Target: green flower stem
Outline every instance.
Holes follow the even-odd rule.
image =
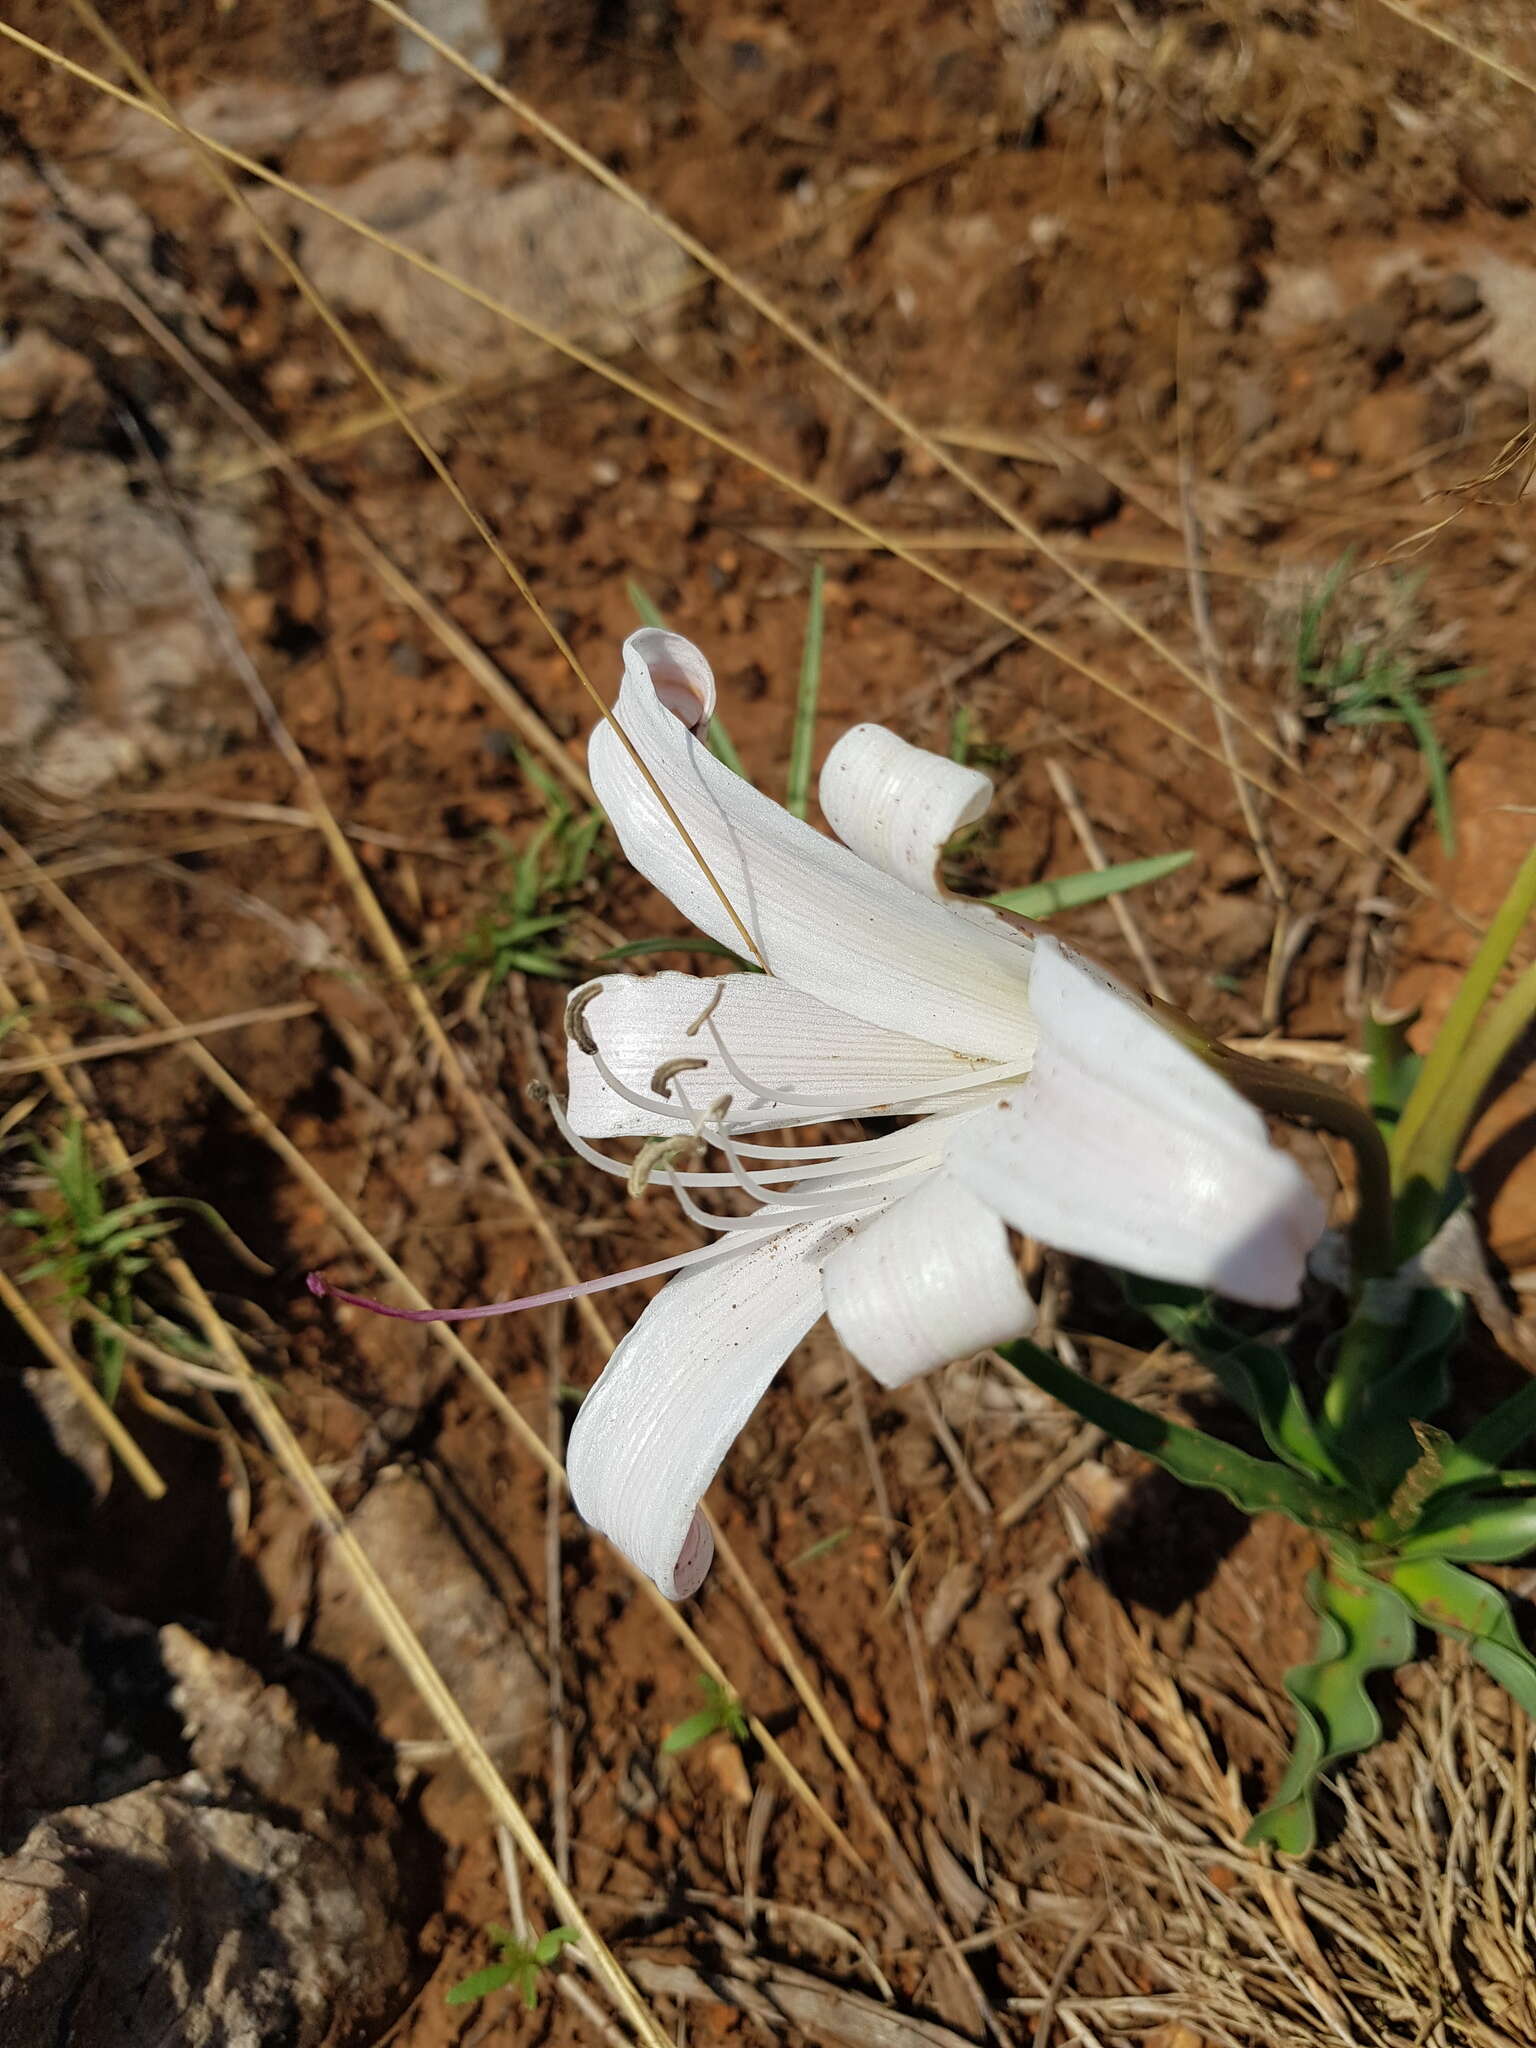
[[[1534,845],[1520,868],[1460,986],[1428,1055],[1393,1136],[1392,1155],[1399,1185],[1409,1177],[1410,1154],[1445,1091],[1459,1073],[1463,1055],[1483,1007],[1526,922],[1536,908],[1536,849]]]
[[[1536,1018],[1536,964],[1528,966],[1486,1018],[1464,1050],[1453,1074],[1446,1080],[1425,1123],[1419,1125],[1418,1143],[1397,1153],[1400,1180],[1406,1183],[1421,1179],[1437,1190],[1444,1186],[1453,1171],[1463,1143],[1474,1121],[1481,1101],[1496,1072]]]
[[[1391,1163],[1384,1138],[1370,1113],[1344,1094],[1309,1076],[1283,1071],[1267,1063],[1212,1045],[1208,1053],[1214,1067],[1246,1098],[1267,1113],[1314,1125],[1346,1140],[1355,1155],[1358,1179],[1356,1211],[1350,1229],[1357,1283],[1389,1275],[1395,1268]]]

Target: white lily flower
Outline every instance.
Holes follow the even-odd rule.
[[[1066,1251],[1271,1307],[1292,1303],[1325,1212],[1293,1161],[1271,1145],[1262,1117],[1126,989],[1048,936],[1021,932],[989,908],[945,898],[936,874],[942,844],[990,801],[989,779],[866,724],[843,735],[822,770],[820,801],[842,844],[795,818],[720,764],[699,740],[714,706],[714,678],[700,651],[676,635],[648,628],[627,640],[616,717],[749,932],[767,975],[607,977],[578,992],[570,1008],[569,1102],[559,1118],[580,1155],[625,1178],[660,1181],[717,1241],[595,1286],[686,1268],[646,1308],[583,1403],[570,1438],[568,1469],[575,1505],[675,1599],[694,1592],[708,1570],[713,1546],[697,1504],[779,1366],[824,1312],[850,1352],[886,1386],[1026,1333],[1035,1315],[1009,1246],[1008,1227]],[[635,759],[605,723],[589,746],[592,783],[630,861],[697,927],[735,950],[741,935]],[[805,1146],[744,1142],[744,1133],[829,1124],[852,1116],[909,1119],[885,1135]],[[625,1136],[649,1140],[635,1164],[608,1159],[590,1141]]]

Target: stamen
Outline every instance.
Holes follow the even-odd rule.
[[[596,1046],[590,1028],[585,1021],[585,1011],[601,990],[601,980],[593,980],[575,989],[568,999],[564,1017],[565,1035],[574,1042],[580,1050],[590,1056],[595,1054]]]
[[[638,1199],[643,1193],[653,1174],[667,1168],[668,1183],[676,1187],[675,1178],[670,1170],[675,1163],[689,1157],[696,1158],[701,1148],[699,1138],[691,1134],[653,1138],[644,1142],[631,1165],[627,1181],[627,1188],[631,1199]]]
[[[697,1018],[685,1028],[685,1036],[691,1039],[696,1036],[705,1023],[711,1019],[725,992],[726,983],[725,976],[717,977],[715,989],[708,1002]]]
[[[307,1289],[319,1299],[329,1298],[393,1319],[422,1324],[453,1323],[509,1314],[577,1299],[629,1283],[660,1276],[734,1254],[741,1247],[712,1244],[631,1269],[509,1301],[445,1309],[429,1308],[420,1310],[399,1308],[335,1286],[316,1270],[306,1274]],[[782,1226],[760,1232],[763,1237],[775,1235]]]
[[[693,1071],[707,1070],[708,1060],[700,1058],[680,1057],[665,1061],[656,1068],[649,1084],[653,1094],[664,1098],[671,1092],[671,1083],[682,1073]],[[679,1090],[679,1100],[685,1102]]]

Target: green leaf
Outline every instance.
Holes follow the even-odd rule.
[[[1493,1563],[1517,1560],[1536,1548],[1536,1496],[1514,1500],[1450,1495],[1430,1504],[1406,1537],[1393,1544],[1396,1556],[1405,1562],[1425,1558],[1446,1558],[1468,1563]]]
[[[1423,755],[1430,786],[1432,807],[1439,836],[1447,855],[1454,855],[1456,848],[1454,815],[1450,796],[1448,771],[1444,753],[1430,717],[1420,701],[1414,687],[1410,685],[1402,690],[1398,698],[1404,722],[1408,725]]]
[[[812,747],[821,675],[824,623],[824,569],[819,559],[812,566],[809,602],[793,726],[785,803],[791,814],[802,819],[807,817]]]
[[[579,1931],[566,1925],[560,1925],[550,1930],[541,1937],[533,1949],[533,1961],[540,1966],[546,1966],[557,1958],[565,1946],[577,1943],[580,1939]]]
[[[680,1753],[692,1747],[723,1728],[723,1718],[719,1708],[710,1706],[691,1716],[670,1731],[661,1745],[662,1753],[670,1755]]]
[[[632,606],[644,625],[665,630],[665,621],[660,611],[648,594],[634,579],[627,579],[626,591]]]
[[[1400,1183],[1409,1178],[1414,1148],[1445,1088],[1457,1073],[1483,1007],[1510,958],[1527,920],[1536,909],[1536,849],[1535,845],[1521,865],[1453,999],[1399,1123],[1393,1146],[1394,1167]]]
[[[1319,1434],[1285,1356],[1278,1347],[1226,1328],[1212,1296],[1205,1292],[1122,1274],[1121,1281],[1126,1297],[1178,1345],[1194,1354],[1218,1379],[1227,1393],[1259,1426],[1270,1449],[1298,1471],[1321,1477],[1338,1486],[1347,1485],[1345,1475]]]
[[[1286,1673],[1284,1683],[1297,1709],[1297,1731],[1288,1768],[1271,1805],[1254,1820],[1246,1840],[1251,1844],[1267,1842],[1289,1855],[1307,1855],[1316,1842],[1315,1799],[1323,1775],[1343,1757],[1368,1749],[1381,1737],[1381,1720],[1365,1682],[1372,1672],[1396,1668],[1410,1660],[1414,1650],[1414,1626],[1405,1600],[1382,1582],[1344,1570],[1335,1558],[1327,1572],[1314,1572],[1308,1578],[1307,1597],[1320,1620],[1317,1657]]]
[[[1158,855],[1036,883],[990,896],[984,900],[991,905],[1040,921],[1057,912],[1081,907],[1177,872],[1194,860],[1193,849]]]
[[[1341,1432],[1343,1452],[1360,1467],[1379,1498],[1390,1497],[1421,1456],[1421,1446],[1413,1425],[1426,1422],[1443,1408],[1450,1392],[1450,1359],[1461,1334],[1465,1305],[1460,1294],[1441,1289],[1423,1289],[1415,1297],[1408,1322],[1395,1338],[1393,1363],[1363,1387]]]
[[[1390,1141],[1424,1062],[1409,1047],[1407,1035],[1420,1014],[1416,1009],[1402,1018],[1386,1019],[1368,1013],[1363,1028],[1364,1047],[1370,1061],[1367,1076],[1370,1110],[1385,1138]]]
[[[730,961],[743,970],[760,973],[760,968],[744,959],[722,943],[697,934],[675,936],[650,936],[627,942],[596,956],[593,965],[604,965],[658,953],[675,952],[720,958]]]
[[[1406,1562],[1391,1573],[1391,1582],[1425,1625],[1468,1643],[1474,1655],[1528,1714],[1536,1717],[1536,1662],[1518,1634],[1506,1599],[1495,1587],[1443,1559]]]
[[[711,752],[729,769],[744,780],[750,782],[739,754],[720,717],[716,714],[710,720],[706,741]]]
[[[999,1347],[999,1354],[1037,1386],[1110,1435],[1151,1458],[1184,1482],[1219,1492],[1249,1513],[1281,1512],[1303,1526],[1326,1529],[1342,1526],[1354,1508],[1347,1495],[1284,1465],[1257,1458],[1199,1430],[1164,1421],[1074,1372],[1027,1339]]]
[[[452,2006],[470,2004],[510,1984],[519,1973],[519,1966],[512,1962],[503,1961],[485,1967],[454,1984],[446,1994],[445,2003]]]
[[[1479,1422],[1443,1458],[1442,1487],[1449,1488],[1495,1473],[1509,1456],[1536,1434],[1536,1377],[1531,1380]]]

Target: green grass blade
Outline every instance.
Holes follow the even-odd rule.
[[[803,819],[807,816],[814,727],[820,687],[824,633],[824,570],[819,559],[812,567],[808,611],[794,718],[785,807],[796,817]]]
[[[729,769],[744,780],[750,781],[739,755],[720,717],[716,714],[710,720],[707,737],[707,743],[712,753]]]
[[[1113,865],[1102,870],[1091,870],[994,894],[986,899],[989,904],[1039,921],[1055,913],[1081,907],[1163,878],[1186,867],[1195,857],[1192,849]]]
[[[695,934],[677,937],[650,936],[626,942],[595,957],[593,965],[611,965],[630,959],[661,953],[674,952],[720,958],[731,962],[738,968],[751,972],[762,972],[754,963],[750,963],[722,943],[702,935]]]
[[[659,609],[644,588],[631,578],[626,581],[626,591],[633,608],[645,626],[665,630],[665,621]]]
[[[1409,726],[1424,759],[1430,786],[1432,808],[1438,833],[1447,855],[1454,855],[1456,848],[1455,822],[1450,795],[1447,763],[1431,718],[1413,689],[1402,690],[1398,699],[1404,721]]]

